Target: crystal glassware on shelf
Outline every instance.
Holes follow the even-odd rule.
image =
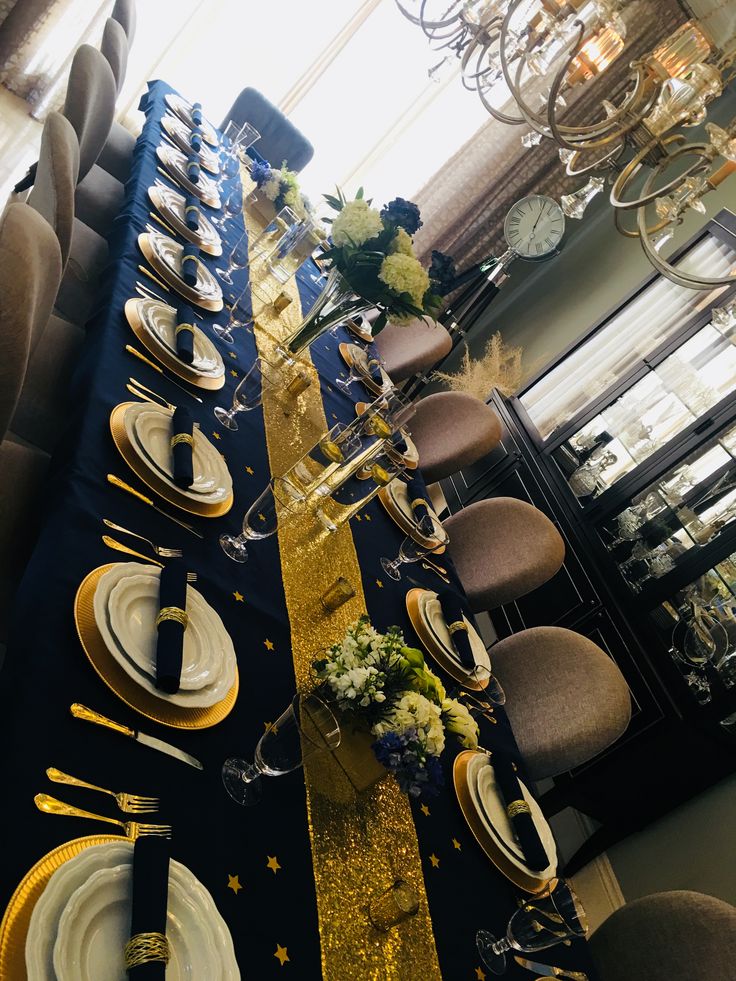
[[[248,268],[249,262],[249,248],[247,231],[239,237],[226,260],[227,262],[227,269],[216,268],[216,272],[222,281],[229,285],[233,285],[232,274],[235,270]]]
[[[607,452],[596,461],[590,460],[571,474],[568,480],[569,485],[574,495],[579,498],[585,497],[594,494],[598,487],[599,481],[603,473],[608,467],[617,462],[617,456],[611,452]]]
[[[222,778],[225,788],[232,799],[244,806],[253,805],[261,799],[261,776],[277,777],[292,772],[302,766],[307,759],[317,753],[336,750],[340,743],[340,729],[338,721],[329,706],[314,694],[302,695],[297,693],[286,710],[274,722],[269,724],[256,745],[253,762],[234,757],[226,760],[222,769]]]
[[[261,404],[264,388],[277,386],[281,376],[263,357],[257,357],[247,371],[234,390],[231,409],[227,409],[218,406],[214,410],[214,414],[220,424],[231,431],[237,431],[239,427],[234,417],[237,413],[250,410]]]
[[[397,558],[392,560],[382,556],[380,563],[385,573],[394,581],[400,581],[401,577],[400,568],[402,564],[416,562],[439,550],[449,542],[449,537],[443,528],[435,540],[422,543],[416,541],[410,536],[406,536],[401,544]]]
[[[267,486],[249,508],[243,519],[241,534],[235,536],[224,534],[219,537],[219,544],[228,557],[240,563],[247,561],[248,555],[247,546],[249,542],[265,539],[275,534],[279,526],[279,522],[290,516],[293,512],[295,501],[288,487],[276,478],[271,480]]]
[[[542,893],[525,899],[509,921],[505,937],[497,939],[488,930],[479,930],[476,935],[476,946],[482,962],[493,974],[500,975],[506,972],[506,953],[513,950],[523,953],[535,953],[576,937],[585,937],[587,930],[586,916],[583,907],[571,886],[566,880],[553,878]]]
[[[616,519],[618,533],[621,539],[626,540],[634,540],[640,537],[640,530],[645,521],[635,506],[630,506],[618,515]]]

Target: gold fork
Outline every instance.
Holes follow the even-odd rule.
[[[115,792],[87,782],[63,772],[54,767],[50,767],[45,771],[48,777],[53,783],[75,786],[100,792],[113,797],[119,809],[123,812],[132,814],[157,812],[159,805],[159,799],[155,797],[150,797],[120,792]]]
[[[181,558],[184,552],[178,548],[170,548],[156,545],[152,541],[141,535],[112,522],[110,519],[103,518],[103,523],[111,529],[141,540],[149,544],[156,555],[162,558]]]
[[[46,794],[37,794],[34,798],[34,802],[39,810],[49,814],[86,818],[118,826],[122,828],[126,837],[135,841],[138,837],[149,835],[171,838],[171,825],[141,823],[134,821],[122,821],[93,813],[65,803]]]

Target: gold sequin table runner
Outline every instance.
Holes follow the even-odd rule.
[[[305,765],[308,821],[318,912],[323,977],[328,981],[365,981],[383,979],[435,981],[441,977],[427,901],[416,832],[409,801],[390,777],[358,796],[332,759],[315,757]],[[310,688],[310,666],[318,650],[338,640],[352,621],[365,609],[360,568],[349,523],[342,526],[336,534],[317,536],[312,517],[297,515],[281,525],[278,534],[282,576],[290,625],[293,665],[299,690]],[[313,383],[291,406],[278,391],[266,389],[262,399],[270,469],[273,476],[285,472],[328,429],[316,371],[307,356],[305,362]],[[381,935],[369,925],[366,908],[369,901],[399,875],[417,888],[421,903],[419,913],[398,928]],[[293,300],[279,318],[260,313],[255,331],[259,354],[269,359],[277,332],[284,337],[298,325],[302,316],[297,284],[293,279],[283,289]],[[352,583],[357,596],[327,617],[318,599],[339,574]],[[247,208],[243,209],[250,242],[263,227],[259,219]],[[253,184],[244,170],[243,182],[246,189]]]

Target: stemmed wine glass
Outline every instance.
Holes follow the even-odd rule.
[[[514,913],[509,922],[505,936],[498,940],[488,930],[479,930],[476,935],[476,946],[482,962],[496,976],[506,972],[506,951],[515,950],[525,953],[533,953],[553,946],[573,937],[584,937],[587,931],[585,912],[580,901],[567,880],[552,878],[543,893],[531,897]]]
[[[213,412],[220,424],[232,431],[237,431],[239,427],[234,417],[238,412],[251,410],[261,404],[264,386],[276,384],[276,375],[275,370],[263,357],[257,357],[235,389],[231,408],[216,407]]]
[[[242,186],[238,185],[231,190],[223,203],[221,215],[211,217],[210,222],[221,230],[225,230],[229,220],[241,214],[243,202],[242,193]]]
[[[234,338],[232,332],[234,328],[244,327],[251,324],[253,320],[252,302],[249,289],[247,286],[238,296],[228,309],[229,313],[228,321],[225,325],[213,323],[212,328],[214,334],[227,343],[234,343]]]
[[[220,546],[228,557],[243,564],[248,559],[247,542],[268,538],[277,532],[280,518],[283,519],[291,514],[295,499],[290,493],[289,486],[278,478],[273,478],[244,515],[241,535],[233,536],[224,534],[219,537]]]
[[[384,362],[374,352],[370,352],[367,348],[363,348],[359,357],[352,357],[349,369],[349,373],[347,379],[337,378],[333,382],[343,391],[349,394],[351,385],[357,381],[365,383],[367,378],[372,381],[370,369],[374,367],[383,367]],[[383,377],[381,383],[383,386]]]
[[[428,555],[437,551],[449,543],[449,537],[444,529],[436,530],[436,537],[431,541],[419,542],[408,536],[402,541],[397,558],[393,560],[383,557],[379,560],[384,571],[393,581],[401,581],[400,566],[404,563],[411,563],[419,561]]]
[[[237,240],[226,261],[228,265],[226,269],[216,268],[216,272],[222,281],[230,285],[234,285],[231,275],[236,269],[243,269],[247,267],[249,262],[248,235],[245,231]]]
[[[328,705],[314,694],[304,695],[296,694],[288,707],[275,722],[270,724],[256,745],[253,764],[241,758],[228,758],[223,765],[222,777],[225,788],[230,796],[239,804],[247,806],[257,803],[261,796],[260,776],[279,776],[292,772],[302,766],[308,758],[319,752],[332,751],[339,746],[341,735],[338,721]]]

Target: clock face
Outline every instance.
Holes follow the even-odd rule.
[[[531,195],[516,202],[509,211],[504,222],[504,235],[509,246],[522,258],[533,259],[543,258],[556,250],[563,236],[565,226],[564,215],[558,203],[552,199],[541,195]]]

